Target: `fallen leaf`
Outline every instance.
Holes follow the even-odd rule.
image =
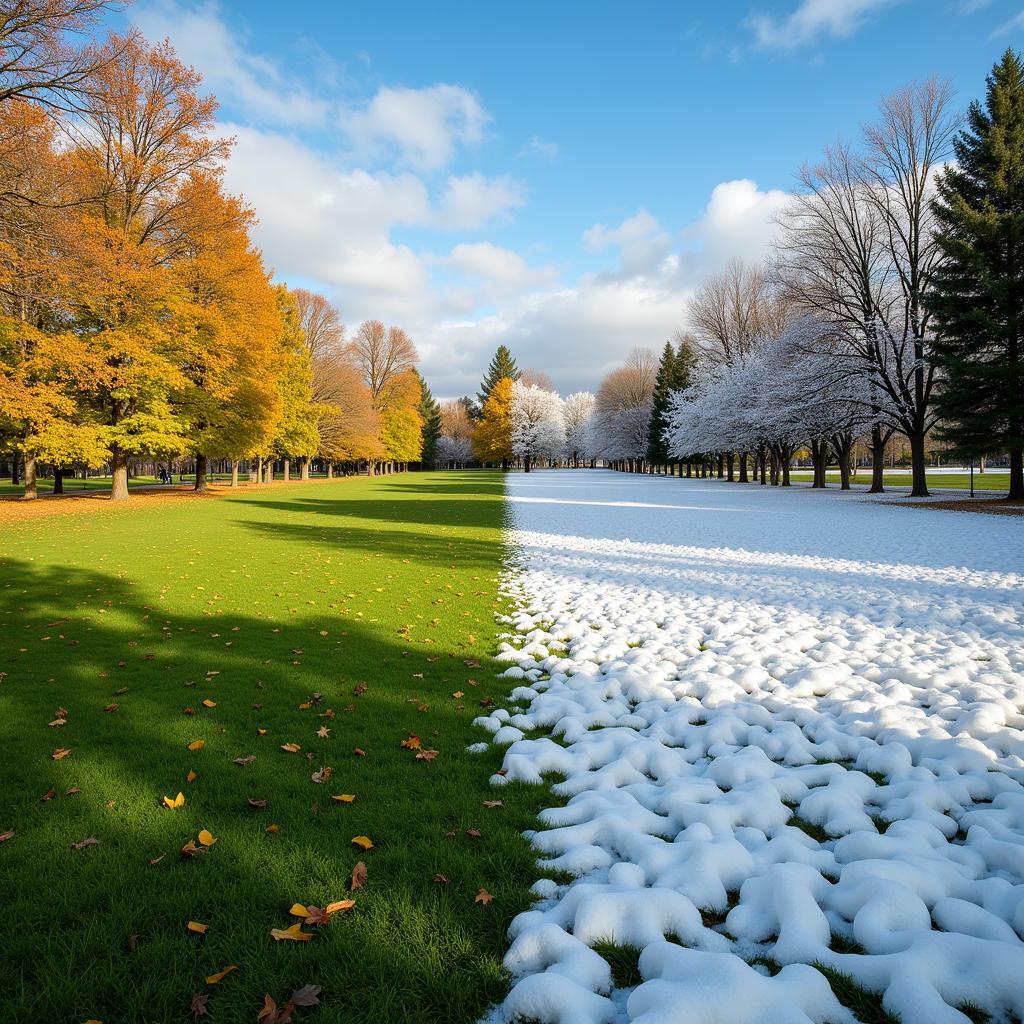
[[[493,901],[493,895],[488,892],[484,887],[480,887],[480,888],[474,899],[474,903],[488,904]]]
[[[198,934],[206,934],[210,925],[190,920],[187,923],[187,931]]]
[[[329,766],[325,766],[312,774],[310,779],[315,783],[320,784],[330,779],[333,774],[333,768]]]
[[[324,909],[324,913],[329,916],[335,914],[344,912],[350,909],[355,905],[355,901],[351,899],[343,899],[328,904]]]
[[[355,696],[359,696],[367,691],[368,687],[367,683],[359,683],[354,687],[352,692]]]
[[[472,838],[482,838],[482,834],[479,829],[473,828],[469,828],[465,830],[466,834]]]
[[[184,844],[180,851],[183,858],[190,858],[195,857],[206,852],[205,849],[196,846],[194,841],[190,840]]]
[[[62,718],[58,718],[49,722],[48,725],[51,728],[64,726],[66,723],[66,719]]]
[[[196,1018],[203,1017],[208,1015],[207,1005],[210,995],[209,993],[193,993],[191,1004],[191,1012]]]
[[[54,798],[57,794],[55,789],[50,789],[40,798],[42,802],[48,802]]]
[[[402,748],[414,750],[419,750],[421,746],[421,740],[416,734],[409,734],[405,740],[401,741],[400,745]]]
[[[479,660],[470,658],[471,659],[464,659],[464,665],[471,668],[477,668],[481,667],[481,663]]]
[[[15,836],[15,830],[9,830],[4,832],[0,833],[0,842],[3,842],[9,840]]]
[[[196,773],[191,769],[186,776],[186,781],[190,783],[194,781],[198,777]]]
[[[189,743],[187,747],[188,751],[197,751],[203,748],[206,742],[202,739],[198,739]]]
[[[280,831],[281,827],[279,824],[271,823],[266,826],[265,831],[267,833],[275,833]]]
[[[104,707],[103,711],[107,713],[113,713],[119,711],[119,705],[115,702]]]
[[[302,932],[300,924],[294,924],[286,929],[271,928],[270,934],[277,941],[285,940],[290,941],[309,941],[312,937],[312,932]]]
[[[126,694],[130,691],[128,687],[121,687],[115,691],[115,695],[119,695],[118,696]]]
[[[504,806],[502,800],[486,800],[482,802],[485,808],[492,809]]]
[[[235,758],[232,762],[238,765],[243,766],[250,764],[256,760],[255,755],[250,755],[243,757]]]
[[[305,905],[298,903],[294,903],[291,907],[289,911],[291,915],[300,917],[304,919],[309,915],[309,910]]]
[[[198,839],[202,846],[209,848],[218,841],[208,830],[204,829],[198,833]]]
[[[208,698],[207,698],[202,701],[203,706],[209,708],[213,708],[217,706],[216,702]]]
[[[322,726],[317,730],[316,735],[320,738],[328,738],[330,731],[329,727]]]
[[[435,749],[424,749],[417,752],[415,758],[417,760],[431,762],[438,756],[439,752]]]
[[[211,985],[219,983],[226,976],[237,969],[237,965],[230,965],[221,971],[207,977],[206,978],[206,984]]]
[[[301,751],[301,746],[298,744],[293,742],[281,744],[281,749],[287,752],[291,752],[293,753]]]
[[[166,855],[162,854],[155,858],[149,860],[149,864],[154,866],[158,864],[163,860]]]
[[[168,809],[176,809],[185,805],[186,801],[183,793],[179,792],[176,797],[172,798],[167,796],[163,796],[162,801],[163,805]]]
[[[311,1007],[319,1004],[319,995],[323,988],[318,985],[307,984],[300,989],[293,991],[289,1000],[293,1004],[298,1007]]]
[[[437,883],[444,884],[451,884],[451,879],[447,876],[441,873],[438,873],[433,876],[433,881]]]
[[[451,695],[456,699],[460,699],[465,696],[464,691],[456,691]]]
[[[368,836],[361,835],[354,837],[351,841],[352,844],[361,848],[362,849],[367,851],[373,847],[373,843]]]
[[[133,953],[137,950],[141,936],[137,934],[130,934],[126,940],[125,945],[128,952]]]
[[[347,803],[351,803],[357,798],[352,794],[340,794],[336,795],[331,795],[331,799],[338,802]]]
[[[66,795],[76,795],[82,792],[79,787],[71,787],[66,791]]]
[[[265,1022],[265,1024],[281,1024],[278,1014],[278,1008],[275,1000],[269,994],[265,994],[263,1007],[259,1012],[257,1016],[257,1022]]]
[[[361,757],[366,756],[365,751],[358,747],[353,750],[356,755]]]
[[[99,844],[99,840],[95,837],[89,837],[79,842],[70,844],[74,850],[80,850],[89,847],[94,846]]]
[[[51,756],[53,760],[60,760],[68,757],[71,753],[71,748],[58,748],[53,751]]]
[[[265,728],[260,728],[258,727],[256,731],[257,735],[261,737],[265,735],[267,731]]]
[[[262,799],[248,798],[247,801],[248,806],[253,809],[261,809],[266,808],[268,803],[267,799]]]
[[[364,862],[358,861],[354,867],[352,872],[350,888],[353,892],[365,886],[367,879],[367,869]]]

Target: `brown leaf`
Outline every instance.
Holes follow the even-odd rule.
[[[205,848],[201,847],[197,847],[194,841],[190,840],[185,843],[180,852],[183,858],[192,858],[197,856],[206,852]]]
[[[15,836],[15,830],[9,830],[4,832],[0,833],[0,842],[3,842],[9,840]]]
[[[475,897],[474,902],[486,905],[493,901],[493,895],[488,892],[484,887],[481,887]]]
[[[266,994],[263,1008],[259,1012],[257,1016],[257,1022],[263,1022],[263,1024],[280,1024],[278,1013],[278,1008],[275,1000],[268,994]]]
[[[233,760],[233,763],[243,766],[250,764],[256,760],[256,755],[249,755],[245,757],[240,757]]]
[[[162,854],[155,858],[149,860],[150,865],[157,865],[163,860],[166,855]]]
[[[68,757],[71,753],[71,748],[56,748],[51,755],[53,760],[60,760]]]
[[[320,784],[330,779],[333,774],[333,768],[329,766],[325,766],[311,775],[311,780],[315,783]]]
[[[308,984],[299,989],[294,991],[288,1001],[298,1007],[310,1007],[318,1005],[320,1001],[318,997],[322,989],[319,985]]]
[[[140,935],[133,933],[128,936],[125,943],[126,948],[128,952],[133,953],[137,950],[140,940]]]
[[[362,749],[357,747],[354,750],[355,755],[362,757],[366,756],[366,752]]]
[[[421,741],[418,735],[413,734],[409,734],[405,740],[401,741],[400,745],[402,748],[414,750],[419,750],[421,746]]]
[[[248,798],[247,801],[248,806],[253,809],[262,809],[267,807],[268,803],[267,799],[262,799]]]
[[[104,707],[104,712],[109,713],[113,713],[119,711],[119,705],[115,702]]]
[[[481,662],[477,659],[472,658],[468,658],[463,661],[464,665],[471,668],[477,668],[481,667]]]
[[[56,790],[51,788],[41,798],[41,802],[48,802],[53,799],[57,795]]]
[[[425,749],[417,751],[415,759],[421,761],[431,762],[438,756],[439,752],[435,749]]]
[[[364,861],[359,861],[353,868],[350,887],[353,892],[365,886],[367,879],[367,869]]]
[[[354,687],[352,691],[355,696],[359,696],[367,691],[368,687],[366,683],[361,682]]]
[[[66,791],[66,795],[76,795],[82,792],[79,787],[73,786]]]
[[[89,837],[77,843],[71,843],[72,849],[79,850],[92,846],[99,845],[99,840],[95,837]]]
[[[130,691],[128,687],[122,687],[116,690],[115,695],[119,695],[118,696],[126,694]]]
[[[317,730],[316,735],[320,738],[326,738],[329,736],[330,730],[327,726],[322,726]]]
[[[503,806],[503,802],[500,800],[486,800],[482,802],[484,807],[491,809],[498,808]]]
[[[300,745],[293,742],[289,742],[281,745],[281,749],[287,752],[296,753],[300,751],[301,749]]]
[[[451,879],[447,876],[441,873],[438,873],[433,876],[433,881],[437,883],[444,884],[451,884]]]
[[[482,838],[482,833],[476,828],[469,828],[465,830],[466,834],[472,838]]]
[[[191,1012],[196,1018],[208,1016],[207,1003],[210,997],[210,993],[193,993],[191,1003]]]

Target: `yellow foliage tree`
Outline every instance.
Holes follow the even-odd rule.
[[[511,442],[512,432],[511,406],[513,382],[511,378],[505,377],[494,384],[484,404],[482,418],[474,431],[472,440],[474,453],[481,462],[500,462],[503,469],[507,469],[513,454]]]

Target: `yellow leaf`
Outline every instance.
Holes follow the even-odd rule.
[[[456,699],[461,699],[465,695],[463,691],[456,691],[451,695]]]
[[[208,708],[213,708],[217,706],[215,702],[208,698],[202,701],[203,705]]]
[[[282,744],[280,749],[290,752],[299,752],[301,749],[300,745],[292,742],[288,743]]]
[[[192,783],[198,776],[194,771],[190,770],[187,776],[187,782]]]
[[[226,976],[237,969],[237,965],[231,965],[220,971],[206,978],[206,983],[211,985],[219,982]]]
[[[206,847],[212,846],[217,840],[208,830],[204,829],[198,833],[198,839],[201,844]]]
[[[294,903],[291,907],[289,913],[295,916],[305,918],[308,916],[309,912],[307,907],[299,903]]]
[[[346,803],[350,803],[354,801],[356,797],[352,794],[339,794],[337,795],[332,795],[331,799],[338,802]]]
[[[60,760],[65,758],[71,754],[71,748],[58,748],[53,751],[51,756],[53,760]]]
[[[266,734],[267,730],[264,728],[257,728],[257,734],[258,736],[262,736]]]
[[[204,934],[208,931],[209,925],[190,920],[187,924],[187,930],[194,933],[200,934]]]
[[[364,850],[368,850],[373,848],[373,843],[368,836],[361,835],[354,837],[351,841],[352,844],[357,846]]]
[[[184,806],[186,801],[183,793],[179,792],[176,797],[172,798],[165,796],[162,798],[162,802],[165,807],[169,809],[176,809]]]
[[[332,914],[346,911],[355,905],[354,899],[344,899],[328,904],[325,908],[325,913],[329,915]]]
[[[271,823],[266,826],[265,831],[267,833],[275,833],[280,831],[281,826],[275,823]]]
[[[312,938],[312,933],[308,932],[302,932],[300,924],[294,924],[286,929],[281,929],[273,928],[270,932],[271,936],[276,940],[307,941]]]
[[[202,749],[206,743],[203,739],[197,739],[188,744],[187,749],[191,751],[196,751]]]

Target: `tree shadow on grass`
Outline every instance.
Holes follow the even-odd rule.
[[[504,786],[500,811],[483,809],[498,754],[469,755],[464,746],[483,737],[470,725],[480,699],[500,700],[508,688],[488,666],[465,665],[484,649],[443,633],[429,646],[324,612],[269,619],[239,612],[172,614],[152,606],[121,577],[95,570],[42,567],[25,560],[5,560],[0,567],[11,584],[0,591],[0,716],[8,736],[0,769],[0,830],[17,830],[0,848],[8,936],[0,953],[0,1006],[11,1020],[182,1020],[205,977],[233,963],[241,968],[214,987],[209,1006],[216,1020],[253,1020],[266,991],[280,1000],[305,983],[322,984],[324,1021],[474,1020],[506,989],[500,966],[508,923],[528,902],[536,857],[520,834],[550,799],[540,787]],[[346,896],[352,866],[362,858],[370,874],[354,910],[319,930],[308,943],[273,943],[268,930],[295,922],[287,911],[294,901],[322,904]],[[178,852],[205,827],[218,839],[207,853],[187,861]],[[413,732],[440,754],[434,762],[421,762],[399,742]],[[181,790],[188,801],[179,811],[161,810],[158,800]],[[349,844],[354,835],[370,835],[375,848],[363,854]],[[185,931],[189,919],[211,925],[204,939]],[[490,906],[473,903],[480,885],[496,896]],[[334,777],[317,786],[310,776],[328,764]],[[70,844],[93,835],[100,845],[75,851]],[[48,727],[61,706],[67,710],[65,726]],[[333,793],[356,793],[352,805],[330,800]],[[71,748],[68,758],[52,760],[56,747]],[[281,750],[285,742],[301,744],[298,754]]]

